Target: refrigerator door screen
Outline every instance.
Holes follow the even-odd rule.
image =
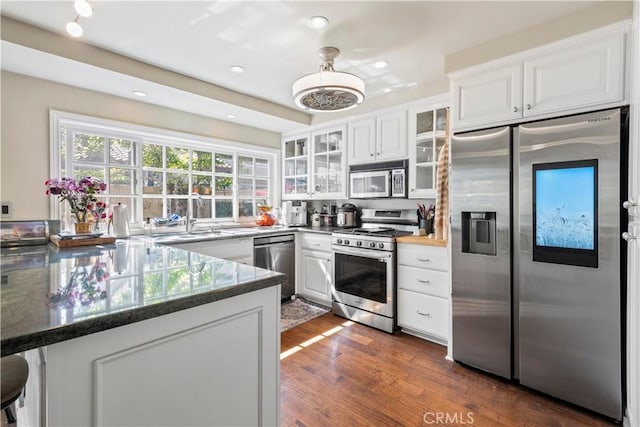
[[[533,227],[535,235],[533,254],[533,261],[591,267],[597,267],[598,262],[597,249],[597,207],[598,203],[597,190],[597,160],[582,160],[578,161],[558,162],[532,165],[533,175]]]

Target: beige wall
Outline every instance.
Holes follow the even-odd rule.
[[[631,19],[633,14],[633,3],[629,1],[605,1],[594,6],[538,25],[532,26],[500,38],[465,49],[445,56],[444,72],[449,73],[540,46],[627,19]]]
[[[49,176],[49,109],[98,117],[113,120],[240,142],[276,148],[280,148],[280,134],[196,115],[75,87],[3,71],[1,77],[0,200],[13,203],[13,220],[40,219],[49,217],[49,199],[44,193],[44,182]]]

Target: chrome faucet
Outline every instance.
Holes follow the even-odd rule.
[[[186,232],[191,233],[193,229],[193,225],[195,224],[196,220],[193,216],[193,202],[196,202],[197,209],[203,205],[203,200],[201,196],[196,191],[190,194],[196,197],[194,201],[191,197],[188,201],[186,217]]]

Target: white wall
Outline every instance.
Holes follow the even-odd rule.
[[[44,192],[44,182],[49,176],[49,110],[52,109],[137,124],[274,148],[280,148],[280,134],[196,115],[106,94],[3,71],[1,75],[1,95],[0,200],[12,202],[13,208],[12,220],[45,219],[49,217],[49,201]]]

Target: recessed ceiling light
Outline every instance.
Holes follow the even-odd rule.
[[[144,92],[140,91],[132,91],[133,94],[139,97],[145,97],[148,95]]]
[[[392,89],[390,88],[386,88],[382,91],[385,93],[387,93],[391,92]]]
[[[84,17],[88,17],[92,15],[92,8],[90,4],[85,0],[76,0],[74,3],[74,7],[76,11],[80,16]]]
[[[241,66],[237,65],[236,65],[229,67],[230,71],[231,71],[235,73],[243,73],[245,70],[245,68]]]
[[[78,18],[75,18],[77,19],[66,24],[66,30],[68,34],[74,37],[78,37],[82,36],[83,32],[83,30],[81,26],[77,23]]]
[[[329,22],[327,18],[323,16],[314,16],[310,18],[309,17],[308,24],[310,27],[315,29],[319,29],[323,28],[328,25]]]
[[[374,63],[374,67],[379,69],[384,68],[389,64],[387,61],[382,60]]]
[[[226,114],[226,118],[231,119],[235,119],[237,116],[233,114]]]

